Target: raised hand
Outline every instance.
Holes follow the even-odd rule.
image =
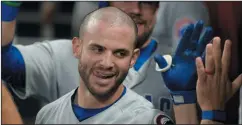
[[[231,54],[231,42],[230,40],[226,40],[223,52],[221,50],[221,42],[220,38],[216,37],[213,40],[213,44],[208,44],[206,48],[206,50],[205,67],[204,65],[201,58],[197,58],[196,61],[197,72],[198,76],[197,85],[197,96],[198,102],[203,112],[202,115],[203,120],[208,120],[223,121],[227,120],[224,118],[226,118],[224,110],[226,103],[234,94],[240,87],[242,84],[242,74],[237,77],[231,84],[231,82],[228,78],[228,73],[230,64]]]
[[[170,56],[166,56],[156,55],[154,59],[157,63],[158,66],[161,70],[164,81],[167,87],[170,91],[173,98],[175,104],[197,103],[196,102],[196,68],[195,61],[196,57],[202,56],[202,55],[207,44],[208,43],[209,43],[212,38],[212,30],[210,27],[206,27],[204,35],[200,38],[201,33],[203,28],[203,23],[202,21],[198,21],[195,25],[191,24],[187,27],[180,41],[175,54],[173,57],[171,57],[172,59],[172,62],[169,62],[169,57]],[[167,69],[166,71],[162,70],[163,69]]]

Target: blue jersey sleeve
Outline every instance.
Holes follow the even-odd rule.
[[[2,80],[3,80],[8,83],[9,83],[13,86],[20,87],[25,87],[25,73],[26,75],[25,69],[25,65],[23,57],[18,49],[12,45],[12,41],[11,44],[10,44],[6,46],[2,47],[1,58],[2,56]]]

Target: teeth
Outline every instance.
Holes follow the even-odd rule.
[[[98,75],[102,78],[110,78],[115,75],[113,74],[104,74],[97,72]]]

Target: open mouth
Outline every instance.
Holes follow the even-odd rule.
[[[114,77],[116,74],[112,72],[103,72],[95,71],[94,74],[96,76],[103,79],[108,79]]]
[[[136,25],[143,25],[145,23],[140,21],[135,21]]]

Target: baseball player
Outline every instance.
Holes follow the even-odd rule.
[[[79,82],[79,74],[75,67],[79,61],[72,57],[71,40],[56,40],[50,42],[38,43],[28,46],[23,46],[19,45],[15,46],[6,46],[3,48],[4,52],[2,56],[6,62],[3,62],[3,68],[6,68],[3,73],[4,80],[8,81],[14,93],[23,100],[31,96],[36,96],[42,105],[48,104],[77,87]],[[158,41],[153,39],[149,39],[149,35],[152,31],[156,20],[155,16],[157,12],[159,2],[130,2],[113,2],[109,5],[120,8],[127,13],[140,25],[139,30],[139,46],[142,46],[141,53],[134,67],[130,69],[129,73],[125,80],[124,85],[130,88],[150,101],[155,105],[155,107],[165,112],[170,116],[173,117],[172,99],[170,98],[170,94],[167,88],[165,87],[164,82],[160,77],[159,73],[155,71],[155,63],[153,59],[153,56],[158,53],[162,53],[164,48],[158,44]],[[11,32],[6,35],[11,36],[7,42],[12,42]],[[194,20],[202,18],[203,16],[196,17],[195,15]],[[105,3],[100,3],[100,7],[104,7]],[[146,28],[144,33],[142,29],[143,25]],[[136,9],[142,10],[137,13]],[[11,27],[5,30],[13,29]],[[140,8],[136,7],[140,4]],[[7,43],[4,45],[12,45]],[[190,15],[189,13],[184,13]],[[143,13],[148,12],[150,13]]]
[[[185,56],[184,55],[185,60],[187,55],[188,57],[193,55],[193,53],[191,53],[191,50],[193,50],[189,44],[183,44],[187,42],[190,43],[194,43],[194,39],[197,39],[201,36],[196,34],[200,34],[201,28],[199,27],[202,27],[201,23],[198,23],[194,29],[194,33],[193,30],[193,24],[191,28],[191,25],[188,31],[184,33],[184,38],[182,38],[180,43],[183,43],[178,48],[179,52],[183,52],[184,51]],[[3,51],[4,53],[3,55],[7,53],[7,55],[9,51],[6,50],[10,49],[11,51],[9,52],[13,52],[17,50],[12,47],[13,46],[8,46],[6,47],[6,45],[8,45],[13,36],[10,35],[14,33],[10,31],[13,31],[14,29],[14,23],[15,23],[14,19],[14,15],[8,16],[6,16],[10,14],[9,13],[5,15],[4,15],[2,19],[4,20],[3,23],[3,30],[6,31],[7,35],[5,33],[3,40],[3,44],[1,45],[5,46],[5,48],[3,49],[7,49]],[[30,85],[26,88],[28,88],[27,92],[34,95],[38,95],[39,94],[38,91],[31,91],[33,90],[32,87],[35,88],[37,87],[33,85]],[[179,64],[178,61],[175,67],[176,68],[174,68],[168,72],[167,73],[169,77],[173,76],[177,77],[177,75],[175,74],[171,75],[171,74],[176,71],[174,70],[178,67],[178,68],[183,66],[181,66],[178,65]],[[201,48],[197,50],[196,49],[196,53],[198,51],[201,55],[201,50],[204,46],[203,47],[204,42],[204,38],[198,45],[202,46],[197,48]],[[10,5],[6,6],[5,5],[6,9],[13,9],[11,12],[17,12],[13,10],[16,9],[16,8],[9,4]],[[186,84],[181,84],[182,86],[185,85],[189,85],[189,82],[185,81]],[[168,86],[174,84],[171,82],[167,82]],[[176,109],[178,110],[182,109],[183,106],[186,106],[186,104],[183,104],[182,107]],[[188,46],[190,46],[190,49],[185,49],[183,48]],[[206,35],[205,40],[210,38],[206,38],[210,35],[207,36],[207,33],[205,33]],[[41,46],[39,46],[35,48],[37,51],[38,47],[41,49]],[[155,120],[161,120],[161,121],[163,120],[159,118],[161,117],[159,117]],[[159,63],[158,63],[161,68],[163,66]],[[46,45],[44,49],[48,49]],[[175,59],[174,62],[175,63],[177,59]],[[190,78],[188,78],[188,81],[190,81]],[[14,91],[17,93],[20,91]],[[6,12],[10,12],[11,11],[4,11]],[[174,56],[178,58],[179,56],[178,56]],[[171,67],[170,63],[166,63],[170,65]],[[169,86],[168,88],[171,90],[171,89]],[[49,51],[44,51],[47,52],[51,52]],[[177,103],[181,103],[181,100],[180,102]],[[11,25],[13,27],[10,27]],[[184,57],[182,56],[180,56],[180,57]],[[163,69],[162,69],[163,71],[165,70]],[[168,77],[167,77],[168,79],[170,78]],[[187,100],[186,98],[185,102]],[[160,121],[157,122],[160,123]],[[185,114],[180,114],[183,115]],[[9,27],[7,27],[8,25]],[[193,39],[191,39],[192,37]],[[183,50],[187,50],[185,51]],[[64,52],[63,54],[65,54]],[[198,54],[197,56],[199,56]],[[184,58],[180,58],[182,59]],[[20,60],[19,62],[21,62]],[[187,63],[189,63],[188,61]],[[43,87],[45,87],[44,85]],[[19,90],[21,90],[20,88]],[[19,96],[21,96],[20,94]],[[177,107],[179,107],[178,105]],[[14,13],[15,14],[17,13]],[[200,44],[201,43],[203,44]],[[36,92],[38,93],[35,93]],[[191,100],[190,101],[191,103]],[[189,104],[188,105],[189,107]],[[179,115],[179,112],[178,113]]]
[[[151,30],[144,33],[140,33],[140,40],[142,46],[143,41],[148,41],[142,47],[140,56],[136,65],[133,71],[131,68],[130,74],[128,78],[129,83],[127,86],[146,98],[154,104],[156,108],[158,108],[171,116],[173,116],[172,104],[169,92],[167,90],[165,86],[159,86],[159,84],[165,82],[157,76],[159,75],[155,70],[154,61],[152,57],[153,53],[166,54],[174,53],[175,50],[184,28],[184,27],[190,23],[194,23],[198,20],[203,20],[205,25],[209,23],[207,8],[200,2],[97,2],[83,1],[79,2],[75,2],[73,12],[72,27],[73,31],[73,35],[77,36],[81,22],[85,15],[94,10],[104,6],[114,6],[119,8],[126,12],[138,22],[148,22],[146,23],[154,22]],[[49,16],[50,11],[43,11],[43,15]],[[48,4],[52,5],[55,3],[45,2],[44,4],[48,5]],[[152,13],[141,13],[143,12],[154,12]],[[140,29],[143,27],[138,27]],[[138,31],[143,32],[142,30]],[[136,82],[129,82],[134,81]]]
[[[130,17],[119,9],[111,7],[100,9],[91,13],[86,17],[81,25],[79,38],[74,37],[72,41],[72,46],[74,55],[78,60],[78,70],[81,78],[80,79],[79,87],[66,94],[59,99],[43,107],[38,114],[36,120],[36,124],[72,124],[81,123],[86,124],[90,123],[103,124],[115,124],[142,123],[149,124],[153,123],[153,120],[160,110],[154,110],[151,103],[141,96],[124,87],[123,82],[128,72],[129,68],[133,66],[139,53],[139,49],[135,49],[137,44],[136,40],[137,30],[136,25]]]

